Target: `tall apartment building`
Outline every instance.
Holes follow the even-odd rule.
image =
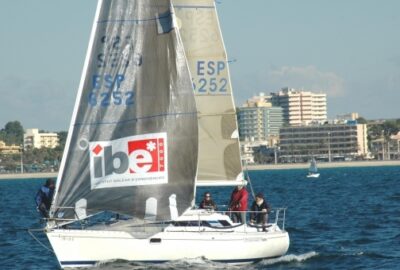
[[[318,125],[285,127],[280,129],[280,159],[287,161],[306,161],[312,156],[321,159],[330,160],[363,157],[367,157],[370,155],[367,142],[367,126],[364,124],[331,124],[327,125]]]
[[[264,95],[260,95],[260,96],[249,99],[242,107],[238,108],[238,120],[240,139],[242,141],[267,141],[269,145],[274,145],[279,135],[279,130],[283,124],[282,107],[274,107],[271,103],[266,101]]]
[[[283,116],[284,122],[292,126],[307,125],[311,123],[324,123],[327,119],[327,101],[326,94],[319,93],[319,94],[306,91],[299,91],[295,89],[291,88],[283,88],[282,90],[276,93],[271,93],[270,99],[273,105],[282,107],[283,111]]]
[[[59,141],[58,136],[56,133],[39,133],[39,129],[26,129],[24,135],[24,147],[25,149],[29,147],[34,148],[40,148],[44,147],[49,148],[54,148],[59,145]]]

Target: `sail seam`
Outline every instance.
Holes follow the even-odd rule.
[[[229,96],[231,95],[230,93],[224,94],[214,93],[212,94],[195,94],[195,96]]]
[[[197,115],[197,112],[190,112],[186,113],[180,113],[162,114],[150,116],[141,117],[129,119],[121,121],[109,122],[105,122],[85,123],[75,123],[74,126],[95,125],[108,125],[125,123],[142,120],[145,120],[153,118],[169,116],[177,116],[181,115],[184,116]]]
[[[98,24],[109,23],[115,23],[126,22],[131,23],[148,22],[156,21],[157,20],[171,17],[174,14],[171,12],[163,16],[151,18],[145,19],[130,19],[124,20],[126,19],[116,20],[103,20],[97,21]]]
[[[205,6],[189,5],[174,5],[175,8],[197,8],[208,9],[212,9],[215,7],[213,6]]]
[[[199,113],[198,115],[199,117],[206,116],[227,116],[225,115],[231,116],[229,115],[233,116],[237,116],[236,115],[235,113],[219,113],[209,114],[205,114]]]

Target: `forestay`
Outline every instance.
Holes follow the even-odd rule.
[[[175,21],[170,1],[164,0],[143,1],[111,0],[100,0],[98,6],[84,69],[57,184],[56,193],[53,203],[53,217],[74,218],[75,212],[79,218],[104,210],[108,210],[135,216],[139,218],[164,219],[174,218],[191,206],[194,196],[194,185],[197,162],[198,134],[197,114],[190,75],[179,34],[175,26]],[[74,207],[75,211],[65,209]]]
[[[197,185],[237,185],[243,178],[238,137],[236,115],[233,100],[231,84],[226,53],[220,29],[214,0],[173,0],[178,24],[190,69],[194,87],[196,104],[199,114],[199,159]]]

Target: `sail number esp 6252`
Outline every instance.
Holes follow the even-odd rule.
[[[125,105],[127,106],[134,105],[134,99],[135,91],[131,90],[125,91],[121,90],[121,86],[126,77],[122,74],[118,74],[114,76],[109,74],[101,75],[94,74],[96,75],[92,75],[92,89],[88,96],[88,101],[89,105],[94,106],[99,105],[105,107],[112,105]],[[104,89],[104,92],[101,92],[101,89]]]
[[[132,80],[125,80],[124,72],[128,69],[132,69],[139,68],[142,64],[142,56],[134,52],[135,43],[131,36],[119,37],[121,36],[105,36],[100,37],[97,41],[99,47],[95,62],[95,70],[91,77],[91,89],[87,96],[87,101],[90,106],[100,106],[104,107],[113,106],[129,106],[134,105],[135,97],[135,90]]]
[[[202,60],[196,62],[196,73],[193,79],[193,86],[196,94],[227,94],[228,90],[228,81],[226,77],[226,64],[224,61]]]

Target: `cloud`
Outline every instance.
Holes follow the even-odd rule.
[[[328,96],[334,97],[343,96],[344,94],[344,80],[338,75],[333,72],[324,72],[319,70],[313,66],[298,67],[294,66],[284,66],[276,68],[271,68],[259,74],[259,80],[264,81],[264,85],[268,86],[268,89],[273,89],[273,91],[277,91],[283,87],[287,87],[327,93]]]

